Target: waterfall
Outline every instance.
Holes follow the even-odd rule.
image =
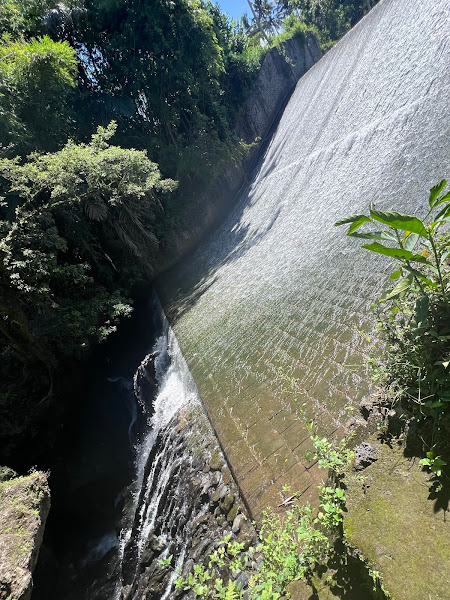
[[[256,533],[240,500],[237,486],[232,477],[203,408],[197,389],[183,357],[174,334],[156,299],[163,328],[151,351],[142,361],[133,378],[134,398],[140,414],[145,417],[143,430],[135,442],[134,480],[128,492],[128,500],[125,505],[118,550],[114,561],[109,563],[110,581],[115,581],[114,592],[106,597],[116,600],[165,600],[176,597],[182,599],[186,593],[172,589],[178,574],[186,575],[197,561],[202,562],[224,536],[229,535],[247,547],[256,542]],[[160,559],[170,559],[170,567],[160,564]],[[140,421],[130,412],[132,423]],[[104,589],[97,598],[105,599]]]
[[[173,502],[178,501],[178,516],[190,513],[192,508],[185,505],[189,498],[180,496],[179,482],[174,489],[172,480],[184,462],[189,459],[185,450],[179,452],[176,427],[178,422],[176,416],[180,409],[199,405],[199,397],[194,383],[185,363],[174,335],[162,311],[163,331],[156,341],[150,354],[145,357],[134,376],[134,392],[137,406],[146,415],[147,429],[142,440],[136,443],[135,480],[132,493],[132,501],[127,514],[128,525],[121,531],[119,557],[122,574],[116,590],[115,598],[121,598],[125,571],[129,586],[133,581],[133,571],[141,561],[149,539],[157,529],[159,549],[163,548],[161,559],[169,554],[170,547],[178,554],[176,568],[168,579],[163,597],[168,598],[177,570],[181,570],[187,542],[187,529],[182,526],[174,528],[170,518]],[[153,379],[157,382],[157,392],[154,398],[148,397],[148,382]],[[169,493],[173,493],[172,504],[168,499]]]

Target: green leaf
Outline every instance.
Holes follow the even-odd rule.
[[[437,200],[440,193],[446,185],[447,181],[444,179],[439,183],[435,186],[431,188],[429,198],[429,204],[430,208],[432,208],[437,205],[436,199]]]
[[[345,224],[352,223],[353,223],[361,221],[361,224],[365,222],[370,222],[371,220],[370,218],[364,215],[358,214],[354,215],[352,215],[343,219],[340,220],[333,225],[338,226]]]
[[[362,246],[362,247],[371,251],[379,253],[395,258],[402,260],[412,260],[414,256],[412,252],[403,249],[397,248],[391,248],[383,245],[375,241],[374,243]]]
[[[401,277],[402,273],[402,269],[400,269],[395,271],[390,275],[389,279],[391,280],[395,280]]]
[[[348,233],[349,236],[359,238],[366,239],[370,239],[387,240],[397,242],[397,240],[395,236],[389,232],[385,231],[372,231],[374,232],[360,233]]]
[[[370,214],[372,218],[385,224],[386,224],[395,229],[399,229],[403,231],[409,231],[423,236],[428,238],[428,233],[422,221],[413,216],[407,215],[393,211],[381,211],[376,209],[374,205],[371,205]]]
[[[365,216],[361,216],[361,218],[351,223],[347,233],[347,235],[350,235],[363,225],[366,222],[371,222],[371,220]]]
[[[430,408],[438,408],[442,406],[442,401],[440,400],[436,400],[434,401],[428,401],[424,403],[424,405]]]
[[[428,315],[429,303],[429,297],[425,294],[417,299],[415,307],[415,315],[416,323],[425,323],[427,319]]]
[[[379,301],[384,301],[392,299],[407,291],[412,284],[414,280],[412,273],[401,280],[391,291],[386,297]]]
[[[448,216],[448,214],[450,210],[450,206],[445,206],[444,208],[440,210],[440,211],[434,218],[434,223],[432,223],[432,226],[439,223],[441,220]]]
[[[435,205],[436,206],[437,206],[445,202],[449,202],[450,200],[450,192],[447,192],[447,193],[439,198]]]
[[[421,264],[427,265],[434,273],[438,274],[438,272],[435,266],[425,257],[421,255],[415,254],[414,254],[411,259],[411,260],[415,262],[419,262]]]
[[[419,239],[420,235],[416,233],[412,233],[407,236],[407,237],[406,241],[404,245],[404,248],[409,251],[413,251]]]
[[[436,288],[438,287],[436,283],[428,278],[423,273],[418,270],[413,268],[408,265],[404,265],[404,268],[411,273],[431,287]]]

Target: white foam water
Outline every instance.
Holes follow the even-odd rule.
[[[137,405],[147,418],[147,429],[141,442],[136,443],[135,478],[132,505],[127,516],[127,525],[120,534],[119,561],[122,567],[126,548],[132,537],[137,549],[137,561],[140,557],[158,517],[169,518],[170,514],[160,516],[160,506],[170,479],[185,457],[184,455],[174,457],[170,451],[172,443],[169,427],[173,419],[181,408],[200,402],[197,390],[180,350],[176,339],[161,308],[161,315],[163,322],[163,332],[155,343],[150,354],[145,357],[134,377],[134,389]],[[152,361],[158,387],[155,399],[142,397],[143,393],[138,378]],[[175,563],[175,568],[168,581],[162,600],[168,598],[177,572],[182,569],[188,539],[183,539]],[[114,600],[119,600],[121,596],[122,580],[117,585]],[[160,447],[155,449],[156,443],[161,443]],[[177,496],[178,489],[173,492]],[[152,464],[148,466],[151,458]]]

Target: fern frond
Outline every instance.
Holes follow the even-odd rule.
[[[104,201],[99,198],[87,198],[84,202],[84,209],[87,216],[91,219],[95,221],[103,221],[106,219],[108,212],[107,206]]]

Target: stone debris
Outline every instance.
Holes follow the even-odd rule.
[[[378,459],[378,453],[376,449],[371,444],[367,442],[363,442],[355,449],[354,454],[354,460],[355,462],[354,467],[356,471],[362,471]]]

